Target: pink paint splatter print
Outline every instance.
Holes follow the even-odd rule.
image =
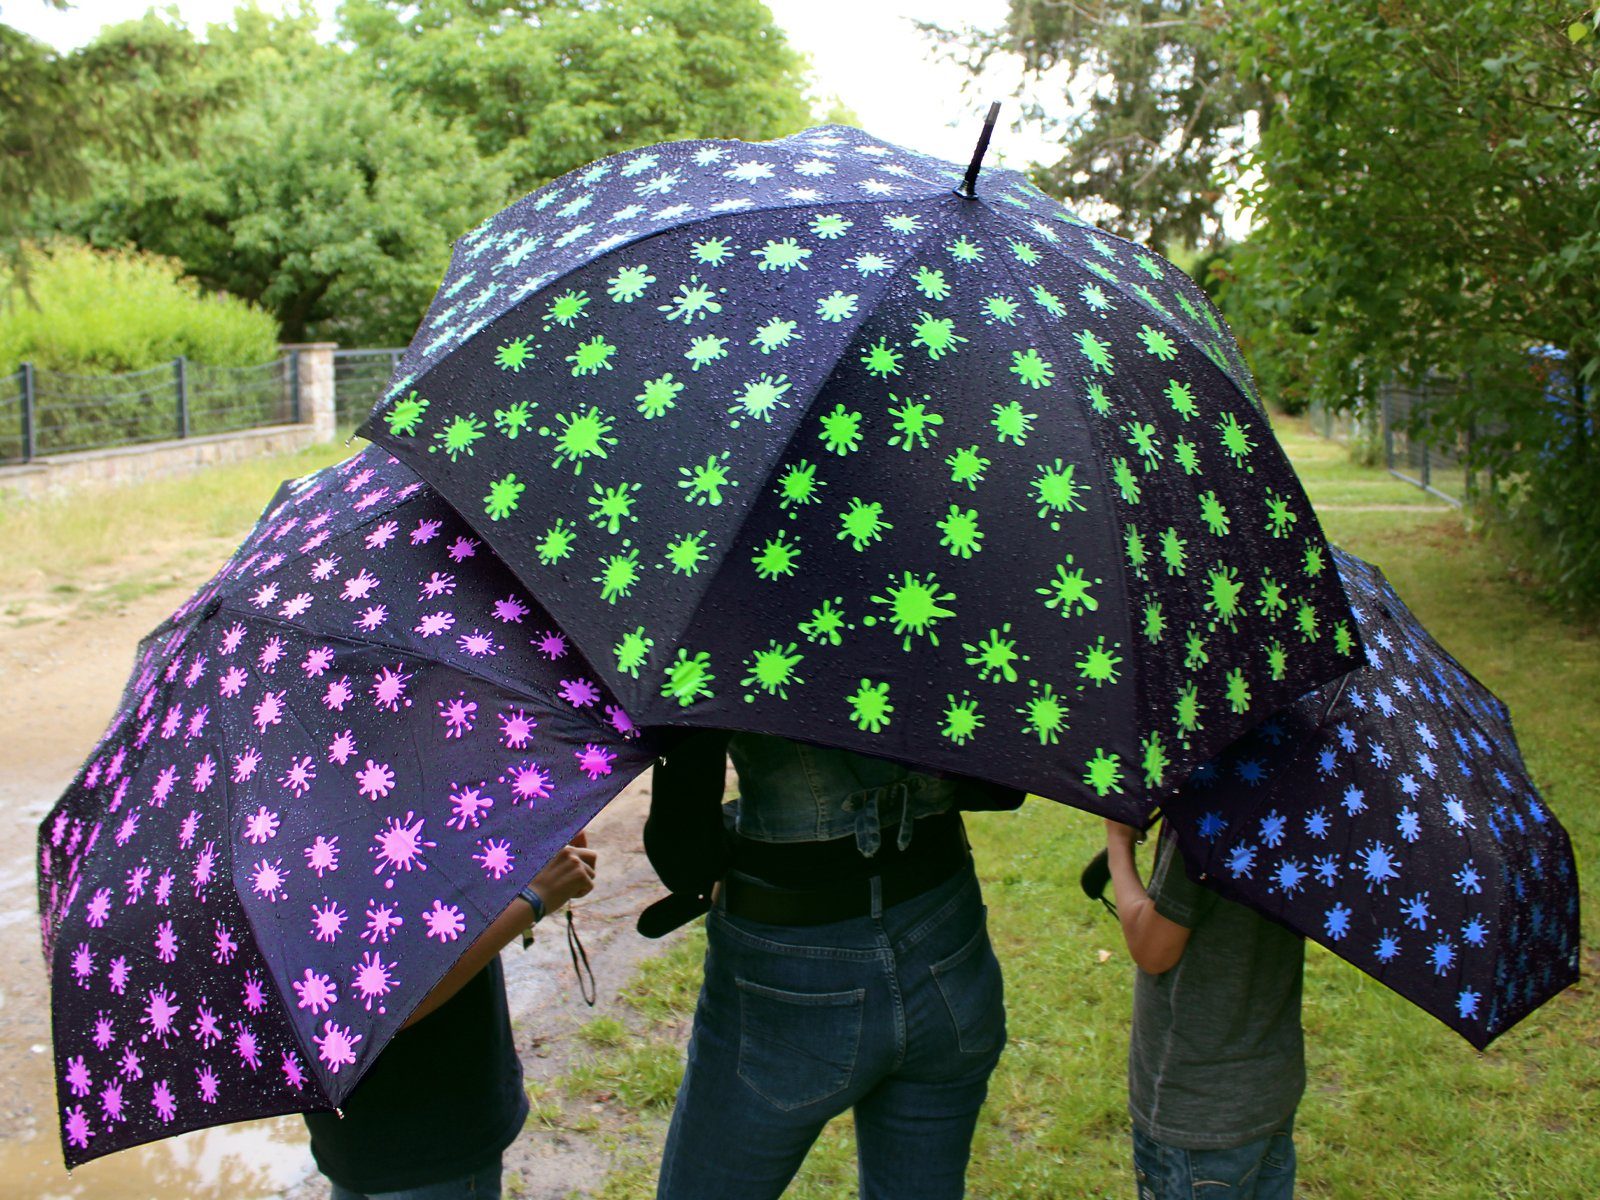
[[[445,736],[449,739],[459,739],[474,728],[478,706],[475,702],[467,700],[463,691],[454,699],[437,701],[438,715],[446,724]]]
[[[341,560],[339,555],[330,555],[318,558],[311,569],[310,575],[313,580],[319,582],[324,582],[330,578],[336,570]]]
[[[248,672],[242,667],[236,664],[229,667],[227,671],[223,673],[219,680],[219,691],[221,696],[226,699],[236,698],[243,690],[248,680]]]
[[[221,1040],[222,1034],[217,1015],[203,996],[197,1007],[196,1021],[190,1026],[196,1040],[200,1042],[203,1049],[209,1049]]]
[[[443,524],[442,520],[432,519],[420,519],[417,525],[411,532],[409,536],[410,544],[414,546],[426,544],[434,539],[438,534]]]
[[[192,890],[196,898],[203,900],[205,891],[214,880],[216,853],[214,842],[207,840],[197,856],[191,872]]]
[[[175,1003],[176,995],[163,985],[148,989],[144,1012],[139,1021],[148,1028],[148,1036],[153,1037],[165,1048],[168,1039],[176,1033],[175,1019],[181,1007]]]
[[[76,982],[82,987],[87,988],[94,969],[94,955],[87,943],[80,942],[73,952],[70,962],[70,968]]]
[[[548,798],[552,793],[552,778],[549,772],[530,759],[510,766],[500,779],[511,786],[513,804],[527,803],[531,806],[534,800]]]
[[[253,719],[258,731],[263,732],[268,728],[281,722],[284,712],[284,703],[285,691],[269,692],[263,694],[262,698],[252,708]]]
[[[359,793],[373,801],[386,797],[395,785],[395,774],[388,764],[376,762],[369,758],[364,767],[355,774]]]
[[[257,669],[265,674],[274,674],[284,655],[282,639],[274,635],[267,640],[258,654],[256,662]]]
[[[345,578],[340,594],[340,598],[347,601],[363,600],[369,598],[382,581],[363,568],[355,576]]]
[[[163,921],[158,925],[156,934],[153,943],[158,958],[161,962],[170,964],[176,960],[179,944],[172,921]]]
[[[64,1109],[63,1131],[69,1145],[82,1149],[87,1148],[90,1140],[95,1134],[85,1114],[83,1106],[79,1104]]]
[[[179,703],[169,707],[161,723],[159,735],[163,740],[170,740],[175,737],[182,725],[184,713],[183,705]]]
[[[306,1077],[297,1055],[291,1051],[283,1051],[281,1067],[288,1085],[298,1091],[303,1089]]]
[[[325,691],[322,701],[325,707],[331,711],[343,711],[344,707],[354,696],[353,686],[347,675],[337,680],[330,681]]]
[[[473,658],[494,657],[503,648],[492,636],[475,628],[469,633],[461,635],[457,638],[457,646],[460,651]]]
[[[297,1006],[302,1009],[308,1009],[314,1016],[326,1011],[337,1001],[336,987],[330,976],[315,971],[309,967],[304,970],[303,979],[290,981],[297,997]]]
[[[239,1059],[253,1070],[258,1070],[261,1064],[259,1042],[253,1030],[243,1022],[236,1021],[232,1023],[235,1030],[234,1043],[235,1052]]]
[[[251,746],[246,746],[242,751],[233,757],[231,777],[233,782],[240,783],[245,782],[252,778],[262,761],[262,756],[256,748]]]
[[[82,1054],[68,1060],[64,1080],[73,1095],[80,1098],[87,1096],[92,1088],[92,1076]]]
[[[513,869],[515,862],[515,856],[511,849],[511,843],[503,839],[489,839],[478,843],[480,849],[472,857],[481,865],[486,874],[497,880],[501,879]]]
[[[525,748],[537,726],[537,721],[520,708],[497,715],[501,728],[500,740],[502,744],[508,748],[519,750]]]
[[[370,944],[387,943],[393,935],[394,931],[403,926],[403,919],[398,912],[398,907],[369,901],[369,905],[366,911],[366,928],[359,936]]]
[[[117,846],[123,846],[137,834],[141,814],[136,810],[126,814],[120,823],[114,837]]]
[[[279,815],[263,806],[259,806],[255,813],[246,815],[243,834],[245,840],[257,846],[273,838],[278,830],[280,823]]]
[[[265,609],[275,602],[279,593],[279,585],[275,582],[270,582],[260,587],[250,598],[250,602],[259,609]]]
[[[177,1110],[176,1099],[167,1080],[163,1079],[155,1084],[152,1093],[151,1104],[158,1118],[165,1124],[175,1119]]]
[[[363,1040],[362,1035],[356,1034],[347,1026],[340,1025],[331,1020],[324,1020],[323,1033],[312,1036],[317,1048],[319,1057],[331,1074],[337,1075],[343,1067],[353,1064],[356,1060],[355,1046]]]
[[[364,543],[368,549],[379,549],[386,548],[398,532],[398,522],[390,520],[378,525],[365,536]],[[360,511],[364,504],[375,503],[388,493],[388,488],[383,488],[377,492],[371,493],[355,506]]]
[[[301,592],[286,600],[280,607],[278,616],[291,620],[296,620],[303,616],[310,608],[314,598],[310,592]]]
[[[364,610],[355,622],[356,626],[363,631],[371,632],[383,626],[388,618],[388,612],[385,605],[374,605]]]
[[[196,1068],[198,1095],[202,1102],[209,1104],[216,1104],[219,1093],[219,1079],[209,1064]]]
[[[130,974],[130,969],[125,956],[119,956],[110,961],[107,974],[108,986],[111,992],[118,995],[124,995]]]
[[[157,878],[153,893],[155,904],[163,907],[169,905],[172,889],[176,879],[174,873],[169,869],[165,869]]]
[[[170,797],[178,781],[178,767],[174,764],[168,764],[162,768],[152,786],[150,797],[147,802],[151,807],[162,808]]]
[[[371,851],[377,859],[373,874],[392,873],[414,869],[427,870],[427,864],[423,857],[423,850],[435,847],[437,843],[423,839],[424,818],[415,818],[414,812],[408,811],[403,818],[391,816],[384,818],[384,825],[374,836]]]
[[[339,865],[338,835],[329,838],[323,835],[317,835],[311,845],[303,848],[308,867],[316,873],[319,879],[327,872],[337,870]]]
[[[514,593],[502,599],[495,600],[493,604],[493,614],[495,618],[504,623],[521,623],[523,617],[529,614],[531,610]]]
[[[118,1062],[118,1069],[125,1079],[138,1080],[143,1078],[142,1059],[131,1043],[125,1046]]]
[[[563,699],[576,708],[584,708],[594,705],[600,698],[599,688],[589,680],[578,678],[579,679],[561,681],[561,694]]]
[[[333,649],[327,645],[310,649],[301,663],[302,672],[309,678],[317,678],[324,674],[330,667],[335,657]]]
[[[284,886],[287,874],[282,867],[282,857],[270,862],[264,858],[255,863],[251,869],[252,888],[255,893],[274,903],[284,897]]]
[[[294,794],[297,798],[302,797],[309,791],[316,778],[316,767],[313,760],[309,755],[291,759],[289,766],[279,778],[279,785]]]
[[[455,576],[447,572],[443,573],[436,571],[431,573],[429,577],[421,583],[418,600],[435,599],[441,595],[453,595],[458,585]]]
[[[102,887],[97,889],[86,906],[85,917],[87,924],[96,929],[103,927],[110,913],[112,896],[112,889],[108,887]]]
[[[543,632],[530,642],[550,661],[556,661],[565,655],[567,651],[567,642],[564,634],[555,630]]]
[[[210,753],[206,753],[195,765],[190,780],[192,790],[197,794],[207,791],[216,778],[217,772],[217,763]]]
[[[369,689],[376,707],[392,712],[396,712],[403,706],[409,708],[412,702],[406,691],[412,676],[402,671],[402,664],[396,664],[393,668],[385,667],[376,675]]]
[[[446,821],[447,827],[464,831],[469,824],[474,828],[478,828],[484,814],[494,806],[494,800],[476,787],[463,788],[453,783],[449,798],[452,808],[452,814]]]
[[[448,632],[453,626],[456,619],[453,613],[441,610],[421,616],[413,631],[425,639],[441,635]]]
[[[447,547],[447,553],[452,560],[458,563],[462,562],[474,556],[479,544],[476,540],[464,537],[458,537]]]
[[[97,1050],[104,1052],[108,1049],[114,1040],[114,1029],[112,1020],[103,1010],[99,1010],[96,1017],[92,1039]]]
[[[126,890],[125,905],[131,905],[143,898],[153,869],[146,862],[137,867],[130,869],[127,873],[124,886]]]
[[[243,1004],[247,1011],[253,1014],[259,1013],[266,1005],[266,992],[262,980],[256,972],[250,971],[245,974],[242,987],[242,998]]]
[[[127,1119],[124,1103],[122,1082],[113,1080],[105,1085],[100,1094],[100,1104],[103,1119],[109,1122],[121,1122]]]
[[[191,809],[181,822],[179,827],[178,844],[180,849],[189,849],[197,835],[200,817],[198,810]]]
[[[185,741],[191,741],[199,737],[203,734],[209,719],[209,705],[200,705],[190,717],[185,732]]]
[[[352,730],[346,729],[336,735],[327,748],[329,762],[336,765],[345,765],[354,755],[356,751],[356,741]]]
[[[359,963],[352,965],[356,995],[362,1000],[367,1011],[371,1011],[376,1001],[380,1013],[387,1012],[380,1001],[399,984],[392,974],[396,962],[384,963],[379,951],[364,951]]]
[[[191,688],[203,677],[207,664],[207,657],[202,653],[197,653],[191,663],[184,676],[184,683],[186,687]]]
[[[426,928],[425,936],[438,939],[442,943],[448,943],[457,940],[465,929],[465,920],[461,909],[454,905],[444,905],[440,900],[434,899],[431,909],[424,911],[421,915]]]
[[[325,896],[321,905],[314,903],[310,906],[312,917],[311,933],[318,942],[333,943],[342,931],[347,918],[346,910]]]
[[[228,927],[219,921],[215,923],[212,956],[215,962],[225,965],[231,964],[233,958],[238,949],[238,943],[234,940]]]

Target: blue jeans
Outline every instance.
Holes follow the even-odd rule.
[[[336,1183],[331,1183],[330,1200],[499,1200],[502,1193],[502,1160],[498,1156],[493,1162],[477,1171],[448,1181],[415,1188],[368,1194],[354,1192]]]
[[[1269,1136],[1233,1148],[1218,1150],[1186,1150],[1155,1141],[1136,1129],[1132,1132],[1138,1200],[1292,1200],[1296,1163],[1291,1120]]]
[[[939,886],[874,915],[818,926],[786,927],[747,922],[715,908],[709,917],[705,977],[661,1169],[658,1200],[763,1200],[781,1195],[828,1119],[854,1108],[861,1196],[871,1200],[941,1200],[961,1197],[973,1130],[1006,1037],[1001,972],[989,941],[979,886],[969,866]]]

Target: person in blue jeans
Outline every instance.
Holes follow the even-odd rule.
[[[1190,877],[1171,833],[1164,824],[1147,888],[1140,880],[1133,854],[1138,830],[1107,820],[1107,859],[1124,939],[1137,967],[1129,1061],[1129,1109],[1133,1125],[1133,1153],[1138,1200],[1292,1200],[1296,1165],[1292,1122],[1306,1083],[1301,1008],[1304,943],[1302,937],[1244,907],[1225,900]]]
[[[958,809],[1017,807],[1022,795],[963,778],[922,774],[891,762],[762,735],[709,732],[691,736],[656,768],[644,845],[672,896],[640,917],[641,932],[655,934],[709,908],[704,980],[660,1172],[657,1200],[763,1200],[781,1195],[828,1120],[854,1110],[860,1193],[869,1200],[960,1198],[976,1120],[1006,1039],[1003,983]],[[725,753],[738,773],[738,799],[723,812]]]

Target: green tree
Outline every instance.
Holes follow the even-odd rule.
[[[113,174],[65,222],[100,246],[132,245],[179,259],[197,280],[261,304],[277,317],[288,340],[326,338],[354,344],[404,344],[432,296],[456,236],[510,199],[510,180],[500,165],[469,150],[471,139],[445,119],[370,82],[342,50],[317,44],[307,21],[278,22],[242,14],[238,33],[215,30],[202,70],[210,85],[242,88],[249,99],[205,124],[195,156]]]
[[[199,59],[199,48],[182,30],[152,16],[123,27],[119,37],[64,54],[0,22],[0,255],[18,268],[26,265],[17,251],[19,240],[34,226],[36,210],[48,201],[81,197],[91,189],[95,162],[144,160],[191,148],[193,131],[201,117],[228,98],[225,89],[197,89],[180,83]]]
[[[589,0],[424,0],[416,4],[387,0],[347,0],[339,12],[344,35],[356,46],[355,59],[399,96],[414,97],[429,110],[470,130],[483,154],[504,157],[518,189],[527,190],[595,158],[652,142],[703,136],[767,139],[796,131],[809,123],[802,60],[788,45],[759,0],[617,0],[599,5]]]
[[[1127,237],[1156,244],[1218,245],[1222,238],[1222,211],[1228,188],[1239,176],[1250,132],[1267,98],[1254,80],[1240,77],[1222,34],[1229,15],[1223,0],[1011,0],[1006,20],[997,30],[923,28],[939,39],[950,54],[977,74],[998,54],[1019,55],[1023,63],[1022,114],[1062,140],[1064,155],[1057,163],[1030,172],[1039,186],[1080,208],[1098,224]],[[1065,105],[1058,89],[1066,81]]]

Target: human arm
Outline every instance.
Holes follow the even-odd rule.
[[[534,914],[528,902],[518,895],[471,945],[451,969],[410,1015],[403,1028],[411,1026],[444,1004],[531,924]],[[588,894],[594,886],[597,852],[587,847],[586,834],[581,831],[568,845],[563,847],[534,878],[529,886],[542,901],[546,915],[555,912],[571,900]]]
[[[1158,912],[1136,869],[1133,846],[1140,833],[1134,827],[1106,820],[1107,859],[1112,881],[1117,912],[1126,944],[1138,968],[1152,975],[1165,973],[1177,964],[1187,944],[1190,930]]]
[[[691,733],[669,749],[652,772],[650,812],[642,836],[649,862],[672,894],[648,906],[637,919],[638,932],[647,938],[659,937],[710,909],[713,886],[727,871],[730,854],[722,807],[729,733],[715,729]]]

